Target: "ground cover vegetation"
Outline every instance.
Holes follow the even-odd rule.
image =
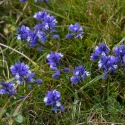
[[[0,7],[0,67],[1,68],[0,75],[0,125],[55,125],[84,125],[82,124],[104,125],[125,124],[125,64],[125,47],[124,43],[125,39],[125,0],[42,0],[0,0]]]

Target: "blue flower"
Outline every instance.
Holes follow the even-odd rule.
[[[56,79],[59,78],[60,74],[60,71],[58,69],[55,74],[52,75],[52,78]]]
[[[18,33],[15,35],[17,35],[17,39],[23,40],[27,40],[28,41],[28,45],[31,47],[34,47],[38,45],[43,44],[48,40],[49,36],[52,36],[52,38],[57,39],[61,38],[58,36],[60,35],[54,34],[58,31],[55,28],[57,22],[55,18],[53,17],[55,16],[50,16],[50,14],[49,14],[44,10],[41,12],[37,12],[34,14],[34,18],[37,20],[41,21],[42,22],[34,26],[34,30],[31,30],[27,27],[23,25],[22,24],[21,28],[18,28]]]
[[[114,73],[118,67],[117,64],[117,60],[115,56],[110,56],[112,55],[107,56],[106,55],[102,56],[98,63],[98,66],[101,70],[102,68],[105,74],[102,78],[107,78],[107,76],[108,76],[106,72]]]
[[[63,112],[64,110],[64,108],[59,101],[61,100],[61,96],[60,98],[61,95],[59,91],[54,90],[50,90],[50,92],[49,90],[44,99],[44,103],[45,102],[47,106],[53,106],[53,109],[52,109],[56,114],[57,111],[58,106]]]
[[[48,64],[49,64],[51,69],[56,71],[56,73],[52,75],[52,78],[56,79],[59,78],[60,74],[60,69],[59,71],[60,65],[60,61],[63,56],[61,53],[56,52],[52,52],[46,56],[47,60],[48,60]]]
[[[26,75],[25,77],[26,81],[26,82],[30,83],[31,81],[31,83],[35,82],[34,78],[35,74],[34,72],[32,73],[29,69],[29,71]]]
[[[11,65],[11,69],[10,67],[12,73],[15,77],[16,81],[17,79],[18,84],[22,85],[24,81],[29,82],[34,82],[34,78],[33,78],[35,74],[36,73],[32,73],[30,70],[28,65],[26,65],[22,62],[19,62],[15,63],[12,67]]]
[[[15,77],[16,81],[17,79],[18,84],[22,85],[24,82],[32,83],[35,82],[37,83],[37,80],[34,79],[35,73],[30,71],[29,66],[24,64],[23,62],[19,62],[15,63],[13,66],[12,65],[10,69],[12,73]]]
[[[63,69],[63,72],[69,72],[70,70],[70,68],[66,67]]]
[[[27,39],[29,43],[30,48],[31,47],[35,47],[39,42],[39,38],[36,31],[34,30],[35,31],[30,31],[29,35]]]
[[[90,60],[95,61],[99,59],[100,58],[100,54],[94,52],[94,53],[91,54]]]
[[[82,27],[77,23],[73,24],[75,25],[71,24],[69,27],[69,30],[74,33],[70,34],[67,34],[66,37],[68,39],[75,37],[76,38],[81,38],[82,40],[82,36],[84,33]]]
[[[20,2],[26,2],[26,0],[20,0]]]
[[[54,16],[50,16],[50,14],[47,14],[45,10],[43,12],[39,12],[35,13],[34,18],[38,19],[36,20],[40,20],[43,22],[39,24],[37,24],[34,28],[34,29],[38,30],[42,30],[40,31],[44,32],[42,31],[47,32],[49,31],[49,33],[53,33],[58,31],[55,29],[55,28],[57,21]]]
[[[0,88],[0,95],[7,94],[7,92],[5,88]]]
[[[0,82],[0,85],[2,85],[2,88],[0,88],[0,94],[9,94],[7,95],[11,96],[16,94],[15,85],[13,82],[6,83],[4,82]]]
[[[94,51],[91,55],[90,59],[93,61],[95,61],[99,59],[102,55],[105,55],[109,53],[110,51],[105,44],[101,43],[98,47],[97,45]]]
[[[37,35],[39,39],[39,42],[43,44],[47,41],[48,37],[48,36],[45,32],[39,31],[38,30]]]
[[[57,52],[52,52],[46,56],[47,60],[48,60],[48,64],[49,64],[51,69],[56,70],[58,69],[60,65],[60,61],[63,56],[61,53]]]
[[[121,65],[124,69],[125,67],[125,46],[124,45],[120,45],[122,46],[116,47],[114,48],[113,51],[115,54],[118,64]]]
[[[40,23],[34,26],[34,30],[42,31],[43,25]]]
[[[36,83],[40,84],[44,82],[43,81],[42,79],[36,79],[35,82]]]
[[[41,21],[42,22],[34,26],[34,30],[38,32],[36,33],[39,39],[39,41],[42,41],[42,43],[45,43],[50,35],[52,35],[52,38],[57,39],[61,38],[58,36],[60,35],[55,34],[57,31],[55,28],[57,22],[54,16],[52,16],[49,14],[44,10],[41,12],[39,12],[35,13],[34,18]]]
[[[71,78],[71,82],[75,84],[77,84],[79,82],[83,82],[86,77],[90,75],[91,74],[87,71],[86,70],[84,67],[85,66],[77,66],[79,67],[75,67],[75,71],[74,69],[72,73],[73,73],[73,76]]]
[[[12,66],[10,68],[13,75],[17,75],[17,74],[21,76],[26,76],[26,75],[29,71],[29,66],[24,64],[23,62],[21,63],[22,62],[18,62],[16,63]]]
[[[61,37],[58,35],[53,35],[53,39],[59,39]]]
[[[36,12],[33,17],[37,20],[42,21],[43,21],[44,17],[48,14],[47,13],[44,9],[41,13],[41,10],[40,12]]]
[[[30,30],[28,26],[27,28],[25,25],[22,25],[21,28],[16,29],[18,30],[18,33],[15,35],[17,35],[17,39],[20,40],[26,40],[28,36]]]
[[[29,43],[30,48],[31,47],[34,47],[38,45],[39,44],[43,44],[47,41],[48,37],[49,36],[45,34],[47,33],[37,30],[39,31],[36,30],[32,30],[34,31],[30,31],[27,39]]]
[[[56,32],[55,28],[57,21],[54,17],[55,16],[50,16],[50,14],[46,14],[48,15],[44,16],[42,24],[43,26],[43,31],[50,31],[52,34],[52,32]]]

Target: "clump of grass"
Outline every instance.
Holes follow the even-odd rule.
[[[111,56],[113,54],[112,50],[116,47],[120,47],[122,43],[124,46],[124,37],[125,33],[124,28],[125,23],[124,14],[125,14],[124,7],[125,7],[124,0],[109,0],[105,1],[101,0],[76,0],[78,1],[68,0],[64,1],[50,0],[47,4],[43,2],[36,3],[32,0],[28,0],[24,3],[20,3],[19,1],[2,1],[0,4],[2,5],[1,18],[0,23],[4,25],[0,25],[0,36],[2,37],[0,41],[0,64],[1,70],[0,74],[1,82],[5,82],[9,83],[15,79],[11,72],[10,68],[16,61],[24,62],[31,67],[31,72],[35,72],[37,78],[41,78],[44,82],[41,84],[33,84],[32,90],[28,88],[29,83],[28,82],[16,88],[17,94],[13,96],[9,97],[6,95],[1,95],[0,102],[0,118],[2,124],[18,124],[24,125],[57,124],[74,124],[78,125],[83,124],[125,124],[124,115],[124,96],[125,92],[124,79],[124,70],[119,61],[112,64],[118,63],[118,68],[116,73],[112,74],[112,70],[108,70],[104,72],[104,67],[100,66],[101,70],[98,68],[98,64],[91,61],[90,57],[95,47],[100,45],[100,43],[105,43],[107,47],[111,52]],[[34,19],[33,17],[34,13],[45,10],[59,22],[53,27],[58,31],[59,39],[54,39],[52,35],[58,35],[54,33],[50,34],[46,29],[45,33],[49,36],[47,39],[45,44],[38,44],[35,46],[29,47],[29,42],[22,40],[17,40],[17,29],[23,25],[29,27],[31,31],[35,25],[40,21]],[[46,93],[51,90],[58,90],[61,94],[61,99],[56,99],[64,106],[65,110],[63,113],[58,109],[56,115],[52,110],[54,104],[58,107],[57,102],[51,104],[44,100]],[[75,38],[69,39],[64,38],[68,34],[73,34],[68,29],[69,25],[74,25],[76,22],[83,28],[82,39]],[[85,79],[81,70],[76,67],[84,65],[86,70],[90,72],[90,76]],[[76,85],[72,83],[71,77],[77,79],[78,72],[80,72],[80,82],[78,79]],[[49,54],[53,57],[57,59],[55,60],[45,57]],[[69,72],[63,72],[65,67],[71,68]],[[106,74],[108,74],[107,80],[101,78]],[[63,58],[59,58],[58,52],[63,54]],[[43,49],[40,51],[36,50],[39,46]],[[55,52],[54,54],[50,54],[51,51]],[[75,74],[71,74],[73,70]],[[14,83],[17,85],[16,80]],[[78,31],[79,34],[82,31]],[[3,88],[2,84],[0,88]],[[53,73],[54,77],[52,78]]]

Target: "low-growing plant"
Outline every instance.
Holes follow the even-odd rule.
[[[9,26],[13,27],[12,34],[4,27],[4,33],[0,35],[8,42],[6,43],[0,42],[1,55],[1,59],[0,63],[1,67],[0,98],[1,103],[0,116],[1,124],[5,123],[10,125],[14,124],[29,125],[51,124],[49,125],[60,124],[69,124],[73,125],[88,124],[125,124],[124,115],[124,87],[125,52],[124,37],[124,31],[119,31],[120,26],[125,24],[121,21],[124,21],[123,13],[122,9],[123,1],[114,1],[113,6],[111,1],[107,1],[108,5],[104,4],[104,1],[96,1],[98,0],[91,1],[83,0],[74,1],[70,0],[65,2],[64,0],[61,6],[61,1],[49,0],[36,0],[32,1],[24,0],[20,0],[17,2],[10,1],[10,3],[5,3],[13,6],[17,12],[16,5],[20,4],[20,7],[24,5],[23,12],[27,10],[26,14],[18,16],[18,19]],[[114,14],[110,13],[113,11],[108,6],[110,6],[115,10]],[[16,20],[16,17],[12,15],[12,20]],[[32,10],[30,7],[33,7],[34,15],[32,15]],[[28,20],[28,15],[33,16]],[[83,4],[85,8],[81,8]],[[15,26],[18,29],[15,31]],[[110,11],[106,12],[108,8]],[[68,8],[66,4],[69,4]],[[93,47],[95,48],[93,52]]]

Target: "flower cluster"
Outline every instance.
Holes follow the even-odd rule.
[[[107,75],[108,70],[110,73],[114,73],[118,67],[117,65],[117,61],[115,56],[110,56],[112,55],[107,56],[106,55],[102,56],[98,63],[98,67],[101,69],[103,69],[104,73],[105,73],[103,77],[102,76],[103,79],[107,78],[108,74]]]
[[[47,16],[47,12],[44,10],[42,11],[36,12],[33,17],[37,20],[39,21],[43,21],[45,19],[43,18]],[[38,29],[40,27],[41,29],[42,25],[41,27],[40,23]]]
[[[98,46],[96,46],[94,51],[91,56],[91,60],[94,61],[98,60],[102,55],[105,55],[109,53],[110,51],[105,44],[102,43]]]
[[[52,109],[56,114],[57,111],[58,106],[63,112],[64,110],[64,108],[59,101],[61,100],[61,96],[60,98],[61,95],[59,91],[54,90],[50,90],[50,92],[49,90],[44,99],[44,103],[45,102],[47,106],[53,106],[53,109]]]
[[[55,29],[57,21],[56,20],[54,16],[52,16],[49,14],[44,10],[40,12],[36,12],[33,17],[37,20],[42,22],[38,24],[36,25],[35,25],[33,30],[30,30],[30,28],[23,25],[22,24],[21,28],[18,28],[17,39],[20,40],[27,40],[30,47],[34,47],[38,45],[44,44],[47,40],[49,37],[50,36],[51,36],[56,39],[60,38],[58,37],[60,36],[56,34],[57,32],[57,30]]]
[[[46,56],[47,60],[48,60],[48,64],[49,64],[51,69],[56,70],[59,68],[60,64],[61,57],[62,59],[63,57],[62,53],[56,52],[52,52]]]
[[[8,94],[10,96],[14,95],[16,92],[15,87],[14,80],[16,80],[19,85],[21,85],[25,82],[30,83],[37,83],[39,84],[43,82],[41,79],[34,79],[35,73],[30,71],[29,66],[24,64],[23,62],[18,62],[16,63],[12,66],[10,68],[11,72],[14,76],[15,78],[13,81],[8,83],[4,82],[0,82],[0,87],[1,85],[0,90],[0,94]],[[33,87],[29,84],[28,83],[29,87]]]
[[[119,65],[124,68],[125,68],[125,46],[124,45],[120,45],[122,46],[116,47],[114,48],[113,51],[115,54],[118,64]]]
[[[86,77],[90,75],[91,74],[87,71],[86,70],[84,67],[85,66],[77,66],[79,67],[75,67],[75,68],[72,73],[73,73],[73,76],[71,78],[71,82],[75,84],[80,83],[78,82],[83,82]]]
[[[66,37],[67,39],[74,38],[72,37],[77,38],[81,38],[82,40],[82,36],[84,33],[82,27],[77,23],[73,24],[75,25],[71,24],[69,27],[69,30],[74,33],[70,34],[67,34]]]
[[[17,36],[18,41],[19,40],[23,40],[27,39],[28,35],[30,30],[28,26],[27,28],[25,25],[22,25],[21,28],[16,29],[18,30],[18,34],[16,34]]]
[[[111,73],[115,73],[119,66],[120,67],[125,68],[125,46],[123,45],[118,46],[120,47],[115,47],[113,50],[115,56],[111,55],[108,55],[110,51],[106,46],[106,45],[101,43],[100,46],[96,46],[96,47],[90,58],[93,61],[99,60],[98,63],[98,67],[104,71],[104,76],[102,77],[103,79],[107,78],[108,74],[108,72]]]
[[[42,83],[42,80],[39,79],[35,80],[34,77],[35,73],[30,71],[29,66],[24,64],[23,62],[18,62],[14,64],[14,65],[10,67],[10,69],[12,73],[15,77],[16,81],[17,79],[18,84],[22,85],[24,82],[33,83],[34,82],[38,83]]]
[[[0,84],[2,87],[0,89],[0,94],[8,94],[10,96],[14,95],[15,93],[16,95],[15,84],[12,82],[7,83],[3,82],[0,82]]]
[[[35,19],[43,22],[39,24],[37,24],[34,28],[34,29],[42,32],[47,34],[48,35],[58,32],[57,31],[55,28],[57,21],[54,16],[52,16],[49,14],[44,10],[41,12],[36,12],[34,16]],[[54,35],[53,36],[54,38]],[[59,39],[59,36],[58,37]]]
[[[117,62],[115,57],[107,54],[111,51],[107,48],[106,44],[101,43],[99,46],[96,46],[94,51],[91,55],[90,60],[95,61],[99,60],[98,61],[98,67],[104,71],[104,75],[102,77],[103,79],[107,78],[108,74],[108,71],[110,73],[114,73],[115,72],[117,68],[117,63],[116,65]]]
[[[49,64],[51,69],[55,71],[57,72],[51,76],[56,79],[57,78],[60,76],[60,61],[62,57],[63,59],[63,55],[60,53],[56,52],[52,52],[46,56],[47,61],[48,59],[48,64]]]
[[[40,31],[34,30],[33,31],[31,30],[28,37],[27,41],[29,42],[29,46],[32,47],[34,47],[39,44],[44,44],[46,41],[48,37],[45,33]]]

